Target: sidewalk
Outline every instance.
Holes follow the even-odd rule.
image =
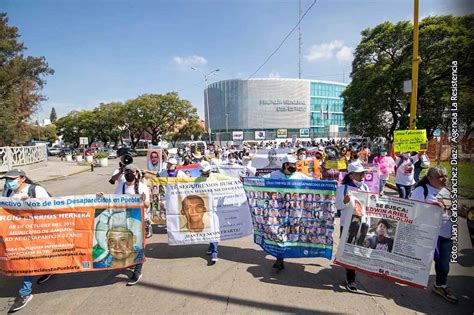
[[[60,178],[76,174],[90,170],[90,166],[82,164],[80,165],[76,162],[71,162],[61,161],[61,159],[57,157],[49,157],[49,159],[44,165],[37,168],[26,170],[25,171],[27,175],[33,182],[37,183]],[[18,167],[19,169],[23,169],[22,167]],[[0,191],[4,188],[0,187]]]

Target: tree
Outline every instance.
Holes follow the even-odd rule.
[[[166,137],[167,140],[171,142],[174,147],[178,141],[182,141],[194,139],[198,139],[199,137],[203,136],[205,132],[204,128],[200,124],[199,119],[193,118],[184,123],[176,132],[169,133]]]
[[[97,139],[97,135],[95,127],[95,122],[96,120],[94,112],[90,110],[84,110],[82,111],[74,111],[63,117],[59,119],[56,124],[58,132],[58,134],[63,136],[63,141],[67,143],[72,144],[77,147],[79,146],[79,137],[88,137],[89,143],[93,143]]]
[[[410,108],[410,94],[403,94],[403,82],[411,77],[412,41],[412,24],[406,20],[394,24],[387,21],[373,28],[362,31],[362,39],[356,49],[351,76],[352,81],[343,93],[345,118],[351,132],[368,136],[386,136],[391,138],[395,129],[408,129]],[[417,119],[417,129],[427,129],[429,137],[438,128],[444,126],[443,114],[450,105],[449,99],[451,91],[451,60],[458,60],[459,68],[469,74],[473,69],[472,55],[473,44],[472,35],[473,15],[460,17],[442,16],[425,18],[420,24],[420,55],[423,60],[420,64]],[[464,109],[469,112],[472,102],[472,77],[464,76],[459,83],[462,88],[461,96],[468,100]],[[472,121],[472,114],[469,122],[467,119],[464,124],[469,126]]]
[[[54,124],[57,120],[57,114],[55,109],[54,106],[51,110],[50,117],[51,124],[52,123]]]
[[[18,142],[22,135],[28,120],[37,109],[41,102],[47,98],[40,93],[46,82],[43,77],[55,73],[48,65],[44,57],[38,57],[24,56],[23,52],[27,49],[22,43],[18,41],[19,33],[17,28],[8,25],[8,19],[6,13],[0,13],[0,109],[1,107],[0,116],[0,145],[10,145],[13,143]]]
[[[97,137],[100,140],[106,145],[108,143],[113,141],[116,146],[120,140],[121,141],[124,131],[125,119],[125,115],[124,104],[120,102],[113,102],[108,104],[102,103],[98,106],[100,107],[94,109],[95,118],[95,129]]]
[[[177,93],[173,92],[164,95],[156,94],[145,94],[131,101],[129,105],[137,115],[133,117],[141,121],[137,125],[141,126],[135,131],[143,130],[151,136],[153,145],[157,145],[161,138],[174,131],[176,127],[185,121],[198,119],[197,111],[195,107],[192,106],[190,102],[179,98]]]

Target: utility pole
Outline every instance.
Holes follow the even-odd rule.
[[[413,37],[413,46],[412,69],[412,85],[410,109],[410,129],[416,129],[417,101],[418,83],[418,73],[419,63],[421,59],[418,53],[419,41],[419,23],[418,19],[419,11],[419,0],[414,0],[414,14]]]
[[[298,25],[299,39],[299,45],[298,70],[298,78],[301,79],[301,55],[302,49],[301,32],[301,23],[300,25],[301,19],[301,13],[302,15],[301,6],[301,0],[299,0],[299,21]]]

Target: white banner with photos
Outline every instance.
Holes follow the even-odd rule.
[[[167,209],[167,221],[168,241],[169,245],[176,245],[199,244],[239,238],[249,235],[253,232],[252,224],[246,195],[240,180],[231,180],[206,182],[198,181],[167,185],[166,191]]]
[[[442,209],[436,205],[405,199],[363,192],[352,192],[350,205],[346,211],[345,224],[336,255],[335,263],[345,267],[380,277],[387,280],[423,288],[427,286],[431,266],[441,224]]]

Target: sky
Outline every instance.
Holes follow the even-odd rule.
[[[205,73],[220,69],[216,75],[209,76],[209,83],[221,80],[241,78],[246,79],[256,71],[297,23],[299,18],[298,0],[154,0],[148,1],[126,0],[0,0],[0,11],[8,13],[9,25],[19,27],[20,39],[27,48],[25,55],[44,56],[55,74],[46,77],[47,83],[43,91],[47,98],[33,120],[48,118],[52,107],[56,109],[59,118],[73,110],[92,109],[102,102],[125,101],[143,94],[176,91],[180,97],[189,100],[203,117],[204,90],[205,84],[202,74],[190,68],[195,67]],[[360,32],[386,21],[413,20],[413,0],[318,0],[301,22],[302,44],[302,79],[315,79],[349,83],[353,51],[361,40]],[[298,78],[298,30],[296,30],[269,61],[254,77]],[[468,0],[420,0],[420,18],[433,15],[472,13],[472,5],[468,8]],[[301,0],[302,13],[311,6],[314,0]]]

